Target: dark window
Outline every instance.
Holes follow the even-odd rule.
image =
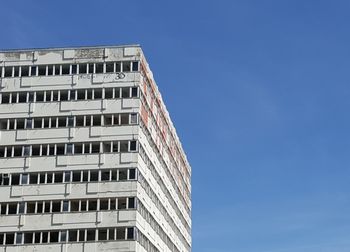
[[[134,228],[127,228],[127,239],[134,239]]]
[[[11,179],[12,177],[12,181],[11,184],[14,185],[19,185],[20,183],[20,174],[12,174]]]
[[[127,204],[126,203],[126,198],[119,198],[118,201],[118,209],[126,209]]]
[[[132,62],[132,71],[138,71],[138,67],[139,65],[137,61],[136,62]]]
[[[73,144],[67,144],[66,147],[67,147],[66,152],[66,154],[73,154]]]
[[[25,244],[29,244],[33,243],[33,233],[31,232],[29,233],[24,233],[24,242]]]
[[[87,64],[79,64],[79,73],[82,74],[86,74],[87,72]]]
[[[101,171],[101,181],[109,181],[110,179],[110,171],[109,170],[107,171]]]
[[[96,73],[103,73],[103,63],[98,63],[94,66],[96,66]]]
[[[125,228],[117,228],[117,240],[125,240]]]
[[[17,203],[9,203],[8,206],[8,214],[17,214]]]
[[[130,97],[129,92],[130,91],[129,88],[122,88],[122,98],[129,98]]]
[[[107,240],[107,229],[101,229],[103,230],[99,230],[98,233],[98,240],[101,240],[99,241],[103,240]]]
[[[79,241],[85,241],[85,230],[79,230]]]
[[[60,65],[55,65],[55,75],[60,75]]]
[[[20,91],[19,96],[18,102],[21,103],[26,103],[26,99],[27,97],[26,93],[22,92],[21,93]]]
[[[69,241],[77,241],[77,230],[69,230],[68,242]]]
[[[35,243],[40,243],[40,232],[35,232],[34,244]]]
[[[114,63],[106,63],[106,72],[109,73],[114,72]]]
[[[48,232],[42,232],[42,243],[47,243],[48,241]]]
[[[71,74],[76,74],[77,72],[77,64],[76,66],[75,64],[71,66]]]
[[[73,171],[73,182],[80,182],[81,180],[81,172],[79,171]]]
[[[79,201],[71,201],[71,211],[79,211]]]
[[[114,239],[115,230],[113,229],[109,229],[109,240],[114,240],[115,238]]]
[[[120,152],[128,152],[128,141],[120,141]]]
[[[31,69],[31,76],[36,76],[37,74],[37,67],[36,66],[32,66]]]
[[[32,92],[30,92],[28,96],[28,102],[34,102],[34,93]]]
[[[91,73],[89,74],[94,73],[94,64],[88,64],[88,73]]]
[[[108,210],[108,199],[100,199],[100,210]]]
[[[47,183],[53,183],[53,174],[51,173],[47,173]]]
[[[126,62],[123,62],[123,72],[130,72],[131,68],[130,70],[131,64],[132,63],[128,61],[124,61]]]
[[[62,172],[56,172],[54,177],[55,181],[53,182],[58,183],[62,183],[63,181],[63,176]]]
[[[34,121],[34,128],[42,128],[42,119],[40,118],[35,118]]]
[[[9,94],[3,93],[2,96],[2,104],[8,104],[9,102],[9,96],[10,98]]]
[[[128,208],[131,209],[135,208],[135,198],[128,198]]]
[[[36,101],[39,102],[43,102],[44,100],[44,92],[36,92]]]
[[[94,99],[102,99],[102,89],[95,89],[94,92]]]
[[[89,200],[89,204],[88,207],[89,209],[87,210],[92,211],[96,211],[97,209],[97,200]]]
[[[54,101],[58,101],[58,91],[53,91],[52,94],[52,100]]]
[[[50,243],[55,243],[59,241],[59,232],[57,231],[50,231]]]
[[[46,66],[39,66],[38,69],[39,69],[38,74],[40,76],[45,76],[46,74]]]
[[[120,181],[124,181],[127,180],[127,170],[126,169],[123,169],[119,170],[119,179]]]
[[[80,100],[85,100],[85,90],[78,90],[77,93],[77,99]]]
[[[120,118],[121,120],[121,125],[125,125],[129,124],[129,114],[121,114]]]
[[[95,230],[87,230],[87,241],[94,241],[95,239]]]
[[[19,66],[15,66],[14,69],[14,77],[19,77]]]
[[[66,64],[65,64],[63,65],[62,66],[62,75],[68,75],[70,71],[70,65]]]
[[[116,62],[116,72],[121,72],[121,62]]]
[[[57,212],[61,212],[61,202],[59,201],[53,201],[52,204],[52,211],[53,213]]]
[[[4,77],[12,77],[12,67],[5,67],[5,73]]]
[[[59,117],[58,120],[58,127],[65,127],[66,125],[66,117]]]
[[[131,90],[131,97],[138,97],[138,88],[137,87],[133,87]]]
[[[5,244],[7,245],[10,244],[14,244],[14,233],[7,233],[6,236],[6,240]]]
[[[49,65],[48,68],[48,74],[49,76],[53,75],[53,65]]]
[[[105,91],[105,99],[112,99],[113,97],[113,88],[106,88]]]
[[[24,77],[29,76],[29,67],[27,66],[22,66],[21,69],[21,76]]]
[[[136,151],[137,149],[137,142],[135,141],[130,141],[130,151]]]
[[[98,181],[98,171],[90,171],[90,180],[91,182],[95,182]]]
[[[91,153],[99,153],[100,151],[100,143],[92,143],[92,148]]]
[[[37,184],[38,182],[38,176],[35,172],[35,174],[30,174],[29,177],[30,177],[29,180],[30,184]]]
[[[62,90],[64,91],[60,91],[60,101],[68,101],[68,91],[66,90]]]
[[[57,145],[57,155],[64,155],[64,145]]]
[[[27,205],[27,214],[34,213],[35,213],[35,202],[28,202]],[[40,214],[41,210],[41,208],[40,210],[38,206],[38,211]]]

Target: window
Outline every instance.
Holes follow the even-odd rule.
[[[59,232],[57,231],[50,231],[50,243],[55,243],[59,241]]]
[[[73,65],[71,65],[71,74],[77,74],[77,65],[75,64]]]
[[[73,182],[80,182],[81,180],[81,172],[79,171],[73,171]]]
[[[138,62],[136,61],[137,62],[132,62],[132,71],[138,71]]]
[[[26,121],[26,127],[27,129],[31,129],[32,128],[33,120],[30,118],[29,117]]]
[[[54,71],[55,75],[60,75],[60,70],[61,66],[59,65],[55,65],[54,68],[55,70]]]
[[[2,104],[8,104],[9,103],[10,95],[8,94],[3,93],[2,96]]]
[[[129,98],[130,97],[129,92],[129,88],[127,87],[128,88],[124,88],[120,89],[122,90],[122,94],[121,92],[122,95],[122,98]]]
[[[22,244],[23,233],[16,233],[16,244]]]
[[[98,231],[98,239],[99,241],[103,240],[107,240],[107,229],[102,229]]]
[[[34,213],[35,213],[35,202],[28,202],[27,205],[27,214]],[[38,211],[40,214],[41,208],[40,210],[38,206]]]
[[[27,244],[31,244],[33,241],[33,233],[29,232],[31,233],[24,233],[24,243]]]
[[[72,241],[76,242],[77,240],[77,232],[79,231],[75,230],[69,230],[68,235],[68,241]]]
[[[120,170],[119,171],[119,181],[123,181],[127,180],[127,170],[126,169],[122,169]]]
[[[106,73],[109,73],[114,72],[114,63],[106,63]]]
[[[64,182],[66,183],[70,182],[71,178],[71,172],[69,171],[65,171],[64,174]]]
[[[67,238],[67,231],[61,231],[60,234],[60,242],[66,242]]]
[[[128,141],[120,141],[120,152],[128,152]]]
[[[137,149],[137,142],[135,141],[130,141],[130,151],[136,151]]]
[[[135,198],[128,198],[128,208],[131,209],[135,208],[136,204],[135,203]]]
[[[29,67],[27,66],[22,66],[21,69],[21,76],[24,77],[29,76]]]
[[[138,88],[137,87],[133,87],[131,90],[131,97],[138,97]]]
[[[136,113],[132,113],[130,116],[130,124],[137,124],[137,114]]]
[[[38,174],[33,174],[32,172],[29,176],[29,183],[32,184],[37,184],[38,182]]]
[[[100,199],[100,210],[108,210],[108,199]]]
[[[63,201],[62,211],[65,212],[67,212],[69,207],[69,202],[67,201]]]
[[[127,61],[126,61],[124,62],[123,63],[123,72],[130,72],[131,68],[130,70],[131,62]]]
[[[134,239],[134,228],[127,228],[127,239]]]
[[[94,66],[96,66],[96,70],[95,73],[103,73],[103,63],[98,63]]]
[[[118,201],[118,210],[122,209],[126,209],[127,204],[126,203],[126,198],[119,198]]]
[[[79,67],[79,73],[82,74],[86,74],[87,72],[87,64],[80,64]]]
[[[125,125],[129,124],[129,114],[122,114],[121,113],[120,118],[121,125]]]
[[[37,74],[37,66],[32,66],[31,69],[31,76],[36,76]]]
[[[62,68],[62,75],[66,75],[70,74],[70,65],[66,64],[65,64],[61,66]]]
[[[38,67],[38,75],[41,76],[45,76],[46,74],[46,66],[41,66],[43,65],[39,66]]]
[[[60,212],[61,204],[61,202],[59,201],[55,201],[53,202],[52,203],[52,212],[55,213],[56,212]]]
[[[19,205],[18,213],[21,214],[25,213],[25,202],[20,202]]]
[[[67,144],[66,147],[66,154],[73,154],[73,144]]]
[[[22,174],[21,179],[21,185],[27,185],[29,181],[28,180],[28,174]]]
[[[125,228],[117,228],[117,240],[125,240]]]
[[[95,241],[95,230],[87,230],[87,239],[85,240],[90,241]]]

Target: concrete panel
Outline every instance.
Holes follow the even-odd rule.
[[[0,232],[2,231],[6,231],[6,228],[11,227],[17,227],[19,225],[19,221],[20,217],[19,216],[11,215],[7,216],[1,215],[0,218]]]
[[[73,79],[71,75],[64,75],[60,76],[46,76],[26,77],[22,77],[21,80],[21,87],[37,87],[42,86],[40,87],[60,86],[71,86],[73,82]]]

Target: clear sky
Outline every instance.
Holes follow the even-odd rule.
[[[1,4],[1,27],[0,48],[44,47],[138,43],[142,45],[191,164],[193,172],[193,252],[350,252],[350,112],[350,5],[349,1],[262,0],[172,1],[120,1],[114,0],[85,1],[3,0]]]

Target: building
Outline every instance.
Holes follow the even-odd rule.
[[[184,252],[191,251],[191,169],[142,51],[138,45],[122,46],[9,50],[0,52],[0,252],[25,251],[51,252],[60,251],[179,251]]]

